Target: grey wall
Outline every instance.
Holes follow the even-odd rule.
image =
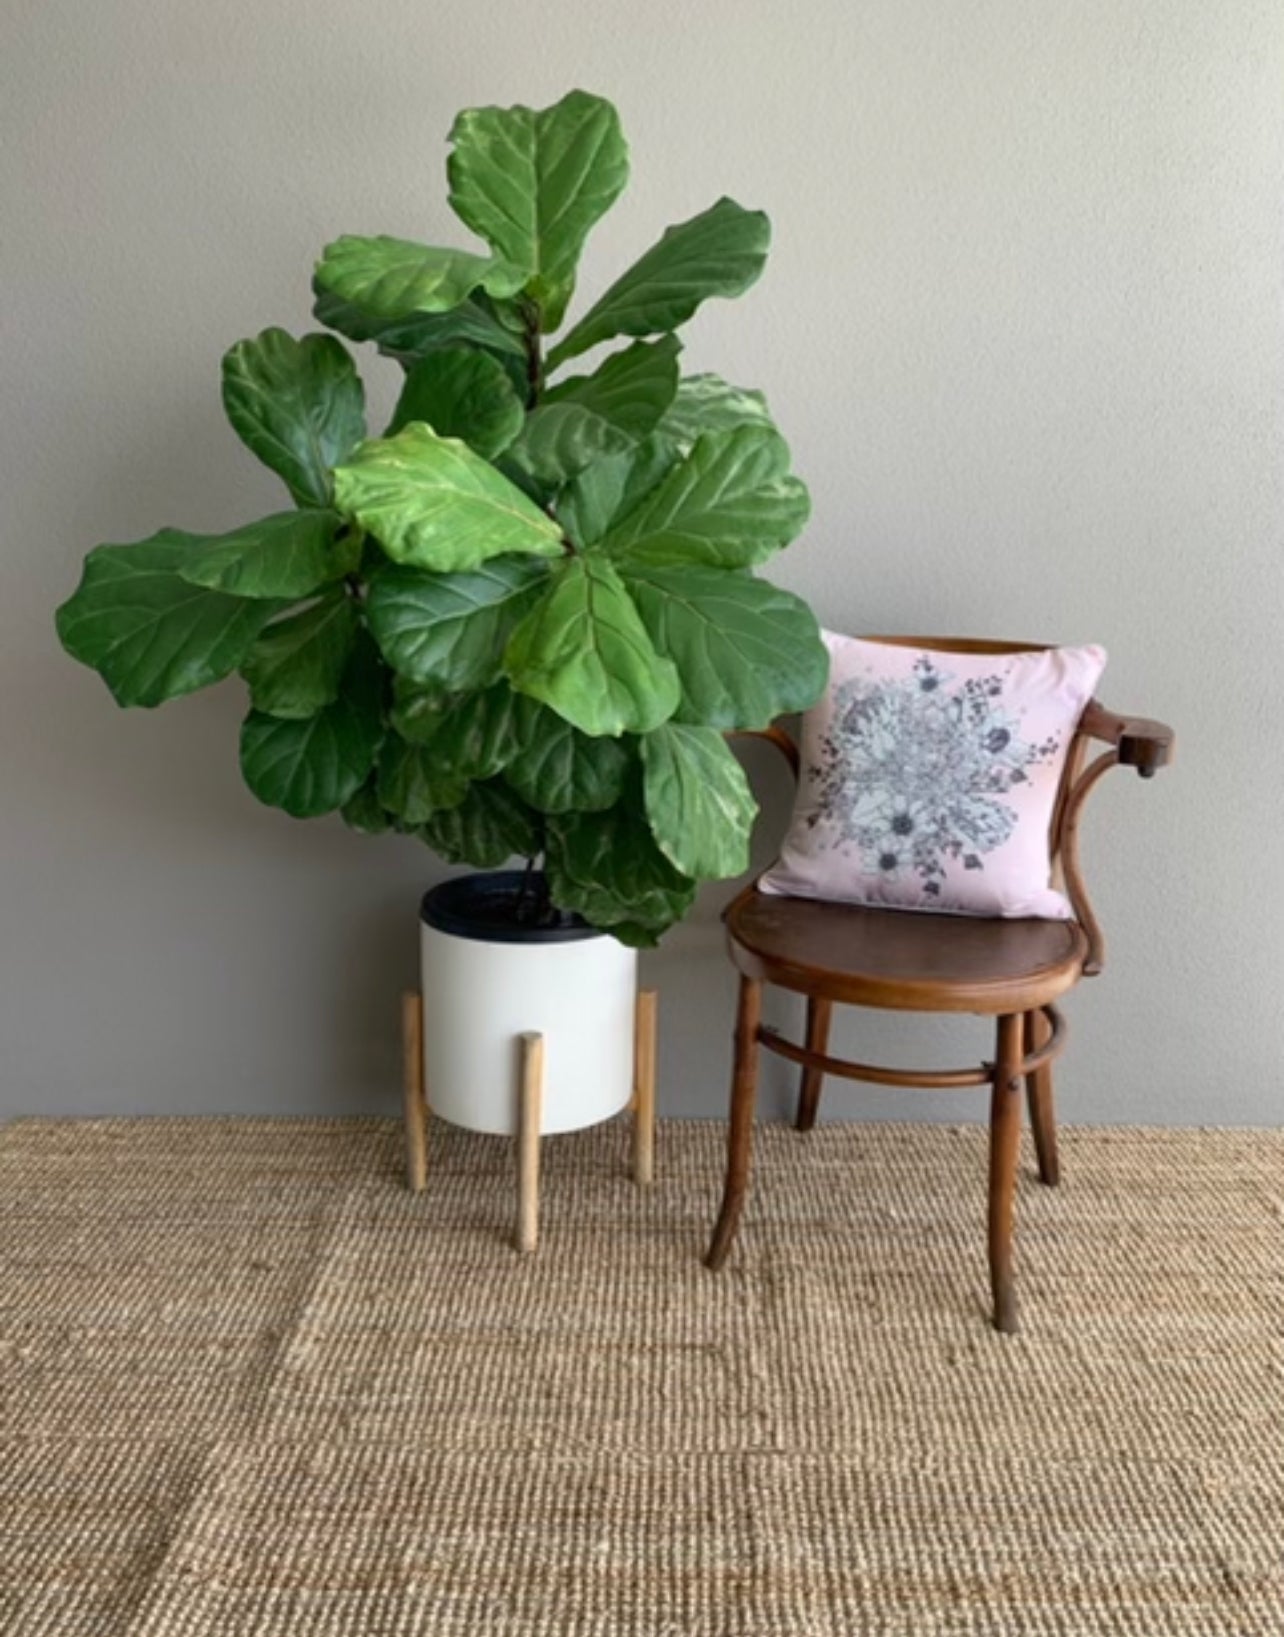
[[[0,1112],[353,1111],[394,1106],[397,992],[415,972],[415,900],[436,867],[413,843],[363,841],[329,820],[301,826],[255,804],[236,775],[237,683],[154,712],[119,713],[98,680],[56,651],[50,617],[94,542],[138,538],[167,523],[214,531],[279,504],[279,494],[220,420],[217,364],[225,345],[270,323],[307,328],[310,259],[341,230],[448,239],[443,138],[456,108],[483,101],[547,103],[576,83],[614,98],[631,139],[636,181],[593,241],[582,284],[590,292],[672,222],[727,192],[772,214],[777,242],[766,280],[740,304],[710,307],[692,328],[687,362],[766,388],[815,495],[814,525],[778,571],[837,628],[982,633],[1107,644],[1109,702],[1173,720],[1182,736],[1179,766],[1151,786],[1121,776],[1101,793],[1087,848],[1113,948],[1110,971],[1075,997],[1062,1101],[1070,1119],[1278,1123],[1284,1106],[1284,893],[1281,888],[1284,338],[1284,16],[1272,0],[867,0],[605,3],[206,0],[9,0],[0,55],[2,562]],[[732,993],[710,891],[697,916],[648,965],[662,992],[664,1108],[710,1114],[722,1106]],[[981,1048],[980,1030],[861,1019],[862,1049],[940,1062]],[[846,1088],[829,1105],[954,1117],[969,1104]]]

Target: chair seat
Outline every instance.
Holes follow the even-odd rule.
[[[993,919],[863,907],[763,894],[751,886],[728,907],[725,917],[732,960],[744,975],[789,989],[849,1004],[918,1011],[968,1012],[995,1015],[1023,1012],[1051,1003],[1081,977],[1088,940],[1073,921]]]

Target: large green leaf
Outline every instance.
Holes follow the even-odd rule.
[[[461,804],[469,791],[469,779],[443,768],[429,746],[410,743],[394,732],[385,738],[379,753],[376,790],[382,810],[397,815],[407,827],[421,824],[434,813]]]
[[[655,841],[672,864],[686,875],[698,878],[725,878],[743,873],[749,867],[749,840],[757,807],[744,773],[721,733],[711,728],[667,723],[641,740],[646,812]]]
[[[629,942],[647,941],[638,934],[648,931],[658,933],[683,916],[695,898],[696,883],[674,868],[657,846],[638,799],[625,801],[605,813],[573,813],[547,819],[546,868],[552,900],[562,909],[577,911],[596,927],[630,929]]]
[[[657,654],[621,579],[609,562],[584,556],[572,558],[556,570],[549,589],[511,635],[505,658],[505,669],[515,688],[546,704],[580,730],[593,736],[649,731],[671,716],[679,701],[678,677],[672,663]]]
[[[343,587],[334,587],[309,606],[264,628],[239,669],[249,686],[252,705],[256,710],[281,718],[308,718],[336,700],[359,626],[356,606]]]
[[[770,241],[770,224],[764,213],[747,211],[726,197],[698,216],[667,229],[659,241],[616,281],[548,355],[549,369],[617,335],[640,336],[670,332],[691,317],[703,300],[714,296],[737,297],[758,278],[765,263]]]
[[[393,677],[393,693],[390,719],[394,730],[409,742],[428,746],[440,730],[443,712],[457,696],[435,685],[412,682],[400,674]]]
[[[414,421],[424,422],[442,437],[460,438],[485,459],[490,460],[509,446],[525,424],[525,410],[503,365],[488,353],[465,346],[436,350],[410,367],[387,432],[390,436]]]
[[[503,770],[518,751],[524,739],[526,718],[524,708],[529,703],[502,681],[479,692],[455,698],[444,712],[441,725],[431,741],[431,748],[441,765],[471,779],[487,779]]]
[[[179,561],[178,572],[189,584],[251,598],[298,599],[357,570],[361,553],[361,541],[349,531],[341,531],[341,519],[330,510],[301,510],[273,514],[225,534],[213,536],[183,535],[189,548]]]
[[[605,456],[621,453],[633,447],[631,436],[609,421],[578,403],[561,403],[537,408],[528,415],[520,434],[507,451],[507,459],[515,462],[542,484],[554,489],[559,488],[588,466]]]
[[[372,576],[366,606],[371,629],[388,663],[402,676],[450,690],[477,688],[493,678],[510,631],[538,595],[549,571],[540,558],[515,556],[494,558],[468,573],[439,574],[391,565]]]
[[[341,815],[345,823],[360,833],[370,835],[384,834],[394,828],[393,818],[384,808],[378,796],[376,777],[371,776],[362,786],[341,808]]]
[[[705,373],[682,378],[677,387],[676,393],[657,426],[657,432],[673,444],[685,455],[701,435],[711,431],[724,431],[747,425],[755,425],[775,430],[765,397],[760,391],[733,386],[715,374]]]
[[[414,313],[390,319],[380,317],[314,283],[315,299],[312,313],[318,321],[357,342],[374,341],[383,353],[409,362],[442,348],[468,341],[492,351],[521,361],[524,371],[526,353],[520,337],[503,325],[478,295],[445,313]]]
[[[807,709],[823,691],[828,675],[828,657],[813,614],[801,599],[747,574],[700,567],[649,568],[625,569],[626,581],[657,650],[676,663],[683,695],[674,720],[725,730],[764,728],[780,715]]]
[[[375,536],[394,561],[439,572],[473,569],[490,558],[511,553],[557,556],[564,550],[560,527],[493,467],[458,440],[441,438],[423,423],[412,423],[394,437],[366,442],[335,474],[335,501],[337,508]]]
[[[760,563],[796,536],[809,516],[809,499],[805,486],[788,472],[790,451],[777,433],[762,426],[745,426],[700,436],[688,455],[638,505],[611,528],[599,548],[620,561],[658,565],[703,564],[730,569]]]
[[[544,330],[558,329],[574,286],[576,266],[587,234],[623,190],[628,176],[627,150],[615,109],[603,99],[574,90],[553,106],[538,112],[526,107],[469,109],[459,114],[449,137],[455,147],[448,164],[452,206],[463,221],[489,243],[499,257],[528,271],[527,293],[540,305]]]
[[[464,864],[483,869],[496,867],[513,856],[533,856],[541,849],[542,839],[539,821],[514,792],[497,779],[472,785],[461,804],[432,814],[417,832],[446,862]]]
[[[88,554],[79,587],[57,611],[55,627],[69,655],[99,671],[120,706],[152,706],[216,682],[242,663],[264,624],[277,612],[280,604],[267,600],[250,600],[193,587],[177,572],[192,550],[192,536],[165,529],[149,539],[130,544],[99,546]]]
[[[281,719],[252,709],[242,725],[240,747],[242,774],[257,799],[297,817],[311,817],[332,811],[347,803],[364,784],[373,768],[383,733],[378,676],[374,660],[362,644],[349,666],[340,698],[308,719]]]
[[[519,751],[525,739],[528,702],[503,682],[469,694],[445,694],[396,678],[392,722],[398,733],[408,742],[422,747],[442,774],[454,774],[468,780],[488,778],[500,772]]]
[[[546,515],[554,516],[553,503],[559,491],[556,485],[537,478],[515,460],[510,458],[510,451],[498,456],[494,464],[497,470]]]
[[[578,474],[555,499],[556,513],[567,534],[577,547],[584,548],[597,544],[616,520],[627,516],[655,487],[680,460],[678,449],[654,433],[630,450],[598,460]]]
[[[542,401],[547,406],[571,402],[600,416],[635,439],[646,436],[674,405],[679,388],[679,355],[682,343],[671,333],[654,342],[638,341],[610,356],[591,375],[568,378],[547,390]]]
[[[281,328],[268,328],[255,338],[239,342],[225,354],[222,365],[222,402],[231,425],[250,450],[283,479],[298,506],[328,506],[331,496],[330,472],[366,434],[364,391],[351,357],[336,338],[314,332],[297,341]]]
[[[519,732],[521,748],[504,767],[504,779],[534,809],[549,814],[602,811],[619,801],[631,756],[621,739],[586,736],[552,711],[530,699],[523,700],[528,712]]]
[[[402,319],[416,313],[444,313],[460,307],[477,289],[499,298],[515,295],[526,279],[524,268],[461,250],[436,248],[385,236],[371,237],[343,236],[326,247],[315,269],[314,284],[377,319]]]

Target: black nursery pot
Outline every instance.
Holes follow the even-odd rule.
[[[572,912],[558,910],[550,904],[546,879],[540,872],[498,871],[463,876],[444,881],[423,894],[420,911],[422,923],[453,936],[500,943],[549,944],[608,936]]]

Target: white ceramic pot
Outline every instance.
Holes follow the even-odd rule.
[[[520,887],[522,872],[499,872],[452,879],[426,893],[420,912],[424,1069],[428,1104],[435,1115],[473,1131],[516,1134],[520,1080],[520,1037],[527,1031],[543,1035],[545,1052],[541,1134],[570,1131],[610,1119],[630,1104],[633,1088],[637,954],[608,935],[577,922],[543,929],[506,923],[496,908]]]

